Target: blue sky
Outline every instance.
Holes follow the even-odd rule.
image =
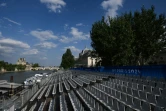
[[[108,16],[114,17],[122,13],[132,11],[139,10],[143,4],[146,8],[150,8],[151,5],[154,5],[156,9],[156,13],[166,13],[166,0],[0,0],[0,60],[4,60],[11,63],[15,63],[21,57],[25,57],[27,62],[34,63],[36,62],[44,66],[58,66],[61,62],[61,57],[67,48],[70,48],[74,56],[77,57],[79,52],[86,46],[91,49],[90,42],[91,44],[90,36],[90,32],[93,22],[100,20],[102,16]]]

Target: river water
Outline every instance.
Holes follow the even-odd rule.
[[[44,72],[48,73],[53,71],[45,70],[47,71],[30,71],[16,72],[12,72],[0,73],[0,80],[5,80],[10,81],[10,77],[13,76],[13,81],[16,83],[23,83],[23,81],[27,78],[31,77],[38,73],[39,74],[40,73],[44,73]]]

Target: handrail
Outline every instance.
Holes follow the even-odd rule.
[[[71,86],[75,89],[77,87],[75,83],[70,79],[68,81]]]

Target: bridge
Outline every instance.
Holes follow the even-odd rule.
[[[34,67],[36,68],[31,67],[30,70],[59,70],[59,67]]]

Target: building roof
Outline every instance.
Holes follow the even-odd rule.
[[[14,88],[16,88],[21,86],[22,84],[15,83],[11,83],[7,82],[8,83],[0,84],[0,88],[11,88],[11,84],[13,87]]]
[[[83,56],[90,56],[92,51],[93,50],[91,50],[86,47],[81,51],[83,52],[79,53],[79,57],[80,55]]]

